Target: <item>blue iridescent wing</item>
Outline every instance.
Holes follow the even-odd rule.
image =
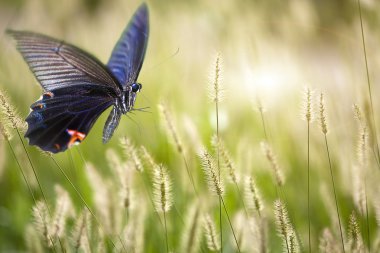
[[[149,30],[149,22],[147,5],[144,2],[137,10],[121,36],[114,49],[107,65],[109,69],[119,81],[122,86],[128,86],[136,81],[144,60],[148,40]]]
[[[45,92],[41,99],[30,106],[32,110],[26,120],[28,124],[28,129],[25,135],[29,140],[30,145],[35,145],[46,151],[55,153],[63,151],[75,144],[84,140],[93,125],[102,112],[115,103],[116,98],[121,95],[121,86],[105,66],[92,56],[76,47],[43,35],[29,32],[7,31],[16,41],[18,49],[43,88]]]
[[[31,105],[32,110],[26,119],[28,127],[25,137],[29,139],[29,144],[38,146],[43,150],[55,153],[64,151],[68,148],[83,141],[88,134],[98,117],[109,107],[114,104],[114,98],[107,95],[108,89],[98,88],[94,89],[93,87],[84,85],[79,87],[73,87],[56,89],[52,92],[45,92],[41,99]]]

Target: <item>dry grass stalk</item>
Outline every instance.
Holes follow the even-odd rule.
[[[190,209],[186,217],[185,226],[183,232],[184,230],[181,240],[181,252],[186,252],[190,253],[199,252],[200,237],[201,227],[201,220],[200,218],[202,214],[200,208],[198,204],[192,204],[191,206],[190,204]]]
[[[314,114],[312,100],[313,92],[309,87],[305,87],[304,94],[304,99],[302,108],[302,115],[303,119],[309,123],[311,123],[314,119]]]
[[[276,157],[273,152],[271,148],[268,143],[264,142],[261,142],[261,147],[264,154],[270,164],[274,174],[276,184],[281,187],[282,186],[284,185],[284,176],[280,167],[278,164]]]
[[[10,128],[22,130],[26,129],[26,126],[23,120],[19,117],[17,112],[13,105],[10,103],[10,99],[8,97],[4,92],[0,90],[0,114],[4,117],[2,117]]]
[[[167,169],[162,165],[158,165],[154,167],[153,176],[153,188],[154,186],[153,193],[156,212],[167,212],[170,210],[173,203],[172,191],[171,190],[172,187],[170,178]]]
[[[200,154],[201,163],[206,177],[206,178],[208,185],[210,191],[214,193],[218,196],[222,196],[224,192],[224,188],[223,183],[221,179],[218,175],[214,160],[210,154],[205,150]]]
[[[217,54],[215,61],[214,66],[212,66],[212,72],[211,70],[210,81],[211,85],[209,94],[212,101],[217,104],[218,103],[222,100],[223,96],[223,90],[221,86],[222,73],[221,72],[222,64],[222,60],[220,54]]]
[[[215,150],[218,151],[219,149],[219,152],[223,160],[224,164],[228,171],[231,181],[237,185],[238,183],[238,179],[236,174],[236,170],[233,162],[231,158],[229,153],[225,147],[225,146],[222,140],[217,138],[217,137],[218,136],[214,135],[211,142]]]
[[[256,211],[260,217],[263,206],[262,208],[262,203],[261,198],[253,178],[251,175],[250,177],[246,178],[245,189],[245,196],[246,202],[248,206],[248,209],[252,211]]]
[[[355,212],[352,212],[349,219],[348,230],[348,243],[350,251],[353,252],[360,253],[365,252],[364,245],[360,230],[356,216]]]
[[[52,244],[51,239],[50,241],[51,235],[51,230],[50,228],[51,220],[48,213],[48,208],[45,203],[46,202],[40,201],[38,201],[33,208],[32,211],[33,218],[36,231],[39,233],[45,245],[50,247]]]
[[[319,251],[322,253],[329,253],[333,252],[340,253],[341,251],[341,249],[339,243],[332,233],[331,232],[329,228],[325,228],[322,232],[322,235],[320,236],[319,243]]]
[[[218,251],[220,250],[220,246],[218,236],[216,232],[215,225],[210,216],[209,215],[205,215],[204,222],[204,227],[207,245],[208,249],[211,251]]]
[[[279,234],[283,241],[283,245],[284,251],[287,251],[288,253],[299,252],[299,248],[297,238],[293,227],[291,223],[285,206],[282,202],[281,200],[276,200],[274,204],[275,208],[274,210],[275,212],[275,216],[277,228],[277,230]]]
[[[122,138],[121,139],[121,144],[125,151],[125,155],[128,156],[126,157],[132,161],[135,168],[138,172],[143,172],[143,166],[141,161],[137,150],[134,145],[128,138],[124,137]]]
[[[71,200],[68,193],[61,186],[57,185],[55,186],[56,198],[55,210],[53,215],[52,222],[51,234],[53,239],[57,238],[61,238],[64,235],[66,222],[67,218],[73,214],[73,209],[72,205]]]
[[[149,168],[152,169],[156,166],[156,163],[149,152],[148,151],[144,146],[141,146],[139,152],[141,155],[142,161],[145,168]]]
[[[162,103],[162,102],[158,104],[158,108],[160,112],[161,118],[164,126],[163,127],[167,133],[167,134],[178,151],[180,153],[184,152],[183,151],[183,146],[177,131],[171,114],[164,103]]]
[[[327,122],[325,110],[326,110],[325,107],[324,97],[323,93],[320,94],[319,109],[319,118],[321,130],[324,135],[326,135],[328,132]]]
[[[84,252],[85,253],[89,253],[91,252],[90,241],[89,235],[91,231],[91,222],[89,214],[87,210],[88,209],[84,209],[80,215],[76,218],[73,231],[72,233],[71,240],[74,247],[75,252],[77,252],[80,250]]]

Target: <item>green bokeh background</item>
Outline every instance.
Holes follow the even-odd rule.
[[[110,169],[106,157],[106,150],[112,148],[123,158],[123,153],[118,140],[127,135],[137,146],[144,145],[157,161],[166,165],[173,177],[175,202],[180,214],[185,215],[191,203],[188,193],[191,189],[182,159],[160,125],[157,103],[164,100],[173,114],[173,119],[187,151],[186,155],[200,191],[207,195],[205,183],[195,149],[197,141],[210,148],[210,140],[216,129],[214,106],[209,96],[214,58],[219,52],[223,59],[222,80],[224,98],[220,105],[220,133],[235,162],[239,175],[253,175],[263,196],[265,211],[269,219],[269,252],[281,252],[281,241],[276,235],[273,220],[273,205],[276,195],[268,164],[260,149],[260,142],[265,139],[260,115],[257,110],[257,100],[266,108],[265,114],[269,140],[287,177],[285,188],[289,212],[306,249],[307,244],[307,211],[306,180],[307,139],[306,124],[301,118],[302,91],[304,86],[311,86],[316,93],[323,92],[326,98],[329,127],[329,138],[336,177],[343,224],[347,226],[349,214],[355,209],[352,195],[353,167],[356,161],[357,126],[352,114],[352,104],[357,103],[368,113],[368,98],[366,74],[357,2],[340,0],[306,1],[301,0],[241,1],[178,1],[158,0],[147,2],[150,13],[150,34],[147,54],[139,79],[144,87],[137,100],[136,107],[150,107],[151,113],[137,113],[123,118],[112,140],[106,145],[101,144],[101,134],[108,111],[100,117],[86,140],[79,148],[86,160],[94,164],[102,175],[109,177]],[[3,32],[8,28],[39,32],[73,43],[106,62],[117,39],[140,2],[125,0],[70,0],[64,1],[42,0],[0,0],[0,88],[8,93],[15,106],[24,119],[28,113],[30,104],[40,96],[41,89],[9,38]],[[31,210],[33,203],[6,142],[0,141],[0,252],[16,252],[25,250],[25,225],[31,223]],[[327,196],[321,193],[321,188],[326,187],[331,194],[330,181],[323,139],[318,124],[314,122],[311,129],[311,214],[313,247],[315,252],[322,229],[331,225],[330,211],[325,204]],[[380,3],[372,0],[361,1],[370,77],[373,87],[375,113],[379,111],[379,79]],[[78,209],[83,205],[50,159],[42,155],[35,147],[27,146],[49,201],[54,202],[54,185],[59,184],[69,191]],[[92,206],[93,201],[83,162],[77,148],[55,157]],[[145,232],[145,252],[165,252],[163,232],[152,210],[148,210]],[[375,204],[379,200],[378,189],[379,171],[371,155],[367,186],[369,205],[371,240],[376,240]],[[170,229],[169,236],[173,250],[177,251],[183,226],[178,215],[172,211],[169,216]],[[226,202],[232,216],[241,208],[238,196],[230,184],[226,191]],[[32,174],[18,138],[13,138],[12,143],[20,160],[32,179]],[[234,245],[232,239],[226,239],[225,250],[233,252]],[[224,231],[226,238],[232,236],[225,220]],[[194,125],[197,138],[189,133],[189,124]],[[35,193],[39,196],[38,188],[34,187]]]

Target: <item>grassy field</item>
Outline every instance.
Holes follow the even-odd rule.
[[[120,34],[140,2],[124,0],[106,1],[97,0],[67,1],[40,0],[14,1],[0,0],[0,90],[7,98],[0,97],[1,126],[5,125],[9,135],[0,137],[0,252],[293,252],[380,252],[380,201],[379,190],[380,154],[378,140],[380,136],[379,100],[380,68],[380,4],[373,0],[362,0],[360,8],[357,1],[303,1],[299,0],[243,1],[148,1],[150,16],[150,33],[147,53],[139,79],[143,86],[135,107],[149,107],[148,112],[137,112],[124,117],[110,142],[104,146],[101,141],[102,132],[109,110],[102,114],[83,143],[57,155],[44,154],[35,147],[29,146],[23,136],[23,123],[11,120],[26,117],[30,106],[41,95],[41,88],[17,51],[13,42],[4,32],[7,28],[35,31],[68,41],[91,53],[105,63]],[[13,104],[14,117],[4,109]]]

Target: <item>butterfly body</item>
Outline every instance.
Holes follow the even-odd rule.
[[[64,151],[68,148],[83,141],[99,116],[108,108],[113,106],[105,124],[103,132],[103,142],[106,143],[112,136],[119,123],[121,116],[133,110],[137,94],[143,86],[136,82],[143,62],[147,45],[149,28],[147,4],[142,4],[137,10],[116,45],[107,64],[104,65],[92,55],[72,45],[47,36],[31,32],[17,31],[7,31],[17,41],[17,48],[44,90],[42,97],[30,106],[31,111],[26,120],[28,124],[28,129],[25,135],[29,140],[29,144],[38,146],[43,150],[55,153]]]

